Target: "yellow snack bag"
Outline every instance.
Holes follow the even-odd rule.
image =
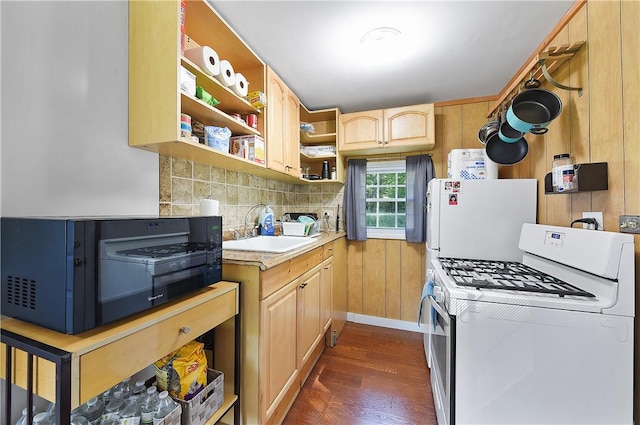
[[[155,364],[157,382],[160,389],[167,390],[172,397],[178,398],[186,401],[192,398],[207,385],[207,360],[204,351],[204,344],[195,341],[191,341],[182,347],[159,360]]]

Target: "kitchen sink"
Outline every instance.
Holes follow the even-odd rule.
[[[280,253],[284,253],[307,245],[313,243],[317,239],[310,237],[284,236],[259,236],[251,238],[236,240],[223,241],[222,248],[226,250],[255,251],[259,252]]]

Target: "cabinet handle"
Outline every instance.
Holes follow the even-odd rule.
[[[292,167],[288,165],[286,165],[285,168],[287,171],[291,170]]]
[[[325,266],[324,269],[324,270],[328,270],[331,268],[329,266]]]
[[[301,285],[300,284],[300,289],[304,289],[307,285],[308,283],[306,282],[304,283]]]
[[[328,250],[329,252],[333,252],[333,248],[329,248]]]
[[[186,335],[190,333],[190,327],[188,326],[183,326],[180,328],[180,332]]]
[[[380,144],[384,144],[385,143],[381,140],[377,140],[379,141],[376,143]]]

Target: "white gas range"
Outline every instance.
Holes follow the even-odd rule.
[[[524,252],[522,262],[502,261],[476,261],[472,259],[441,257],[437,251],[429,253],[427,301],[431,308],[423,313],[427,323],[432,386],[439,425],[458,424],[633,424],[633,352],[635,303],[634,240],[632,236],[617,233],[529,224],[523,224],[518,247]]]

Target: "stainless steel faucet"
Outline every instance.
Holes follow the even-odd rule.
[[[245,216],[244,223],[244,227],[243,232],[244,238],[248,238],[254,236],[253,232],[249,235],[247,232],[247,224],[250,213],[259,207],[263,207],[267,208],[265,204],[257,204],[253,206],[249,209],[249,210]]]

